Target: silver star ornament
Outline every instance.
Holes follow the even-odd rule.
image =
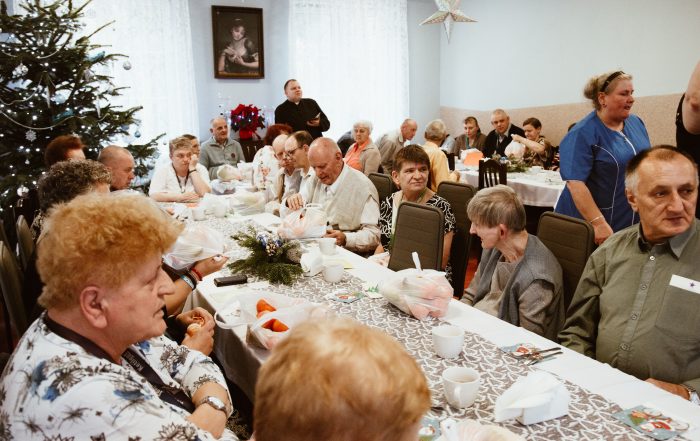
[[[459,9],[460,0],[435,0],[438,11],[433,14],[422,22],[421,25],[430,24],[436,24],[443,23],[445,28],[448,42],[449,43],[451,32],[453,22],[475,22],[477,21],[467,16],[461,11]]]

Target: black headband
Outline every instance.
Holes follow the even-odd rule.
[[[622,71],[616,71],[608,76],[599,90],[599,92],[605,92],[605,91],[612,81],[616,79],[618,77],[626,74]]]

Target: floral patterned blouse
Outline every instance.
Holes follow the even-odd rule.
[[[214,436],[185,419],[190,415],[186,410],[162,400],[157,390],[124,359],[118,364],[87,352],[83,347],[56,334],[46,325],[44,313],[25,333],[8,363],[0,381],[0,439],[29,441],[90,440],[215,440]],[[162,336],[135,344],[129,348],[154,369],[165,385],[184,392],[190,398],[203,383],[215,382],[227,389],[223,375],[211,359],[198,352],[176,344]],[[225,431],[221,439],[238,440],[231,432]]]

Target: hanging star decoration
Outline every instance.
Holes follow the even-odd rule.
[[[467,16],[461,11],[459,9],[460,0],[435,0],[438,11],[433,14],[422,22],[421,25],[430,24],[436,24],[443,23],[445,28],[448,42],[449,43],[451,32],[453,22],[475,22],[477,21]]]

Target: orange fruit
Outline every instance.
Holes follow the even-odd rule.
[[[272,331],[275,332],[284,332],[288,330],[289,329],[287,325],[276,319],[274,319],[273,322],[272,327]]]
[[[262,299],[261,299],[257,302],[256,306],[256,310],[258,313],[262,311],[267,311],[271,312],[276,311],[276,308],[269,304],[266,300]]]

